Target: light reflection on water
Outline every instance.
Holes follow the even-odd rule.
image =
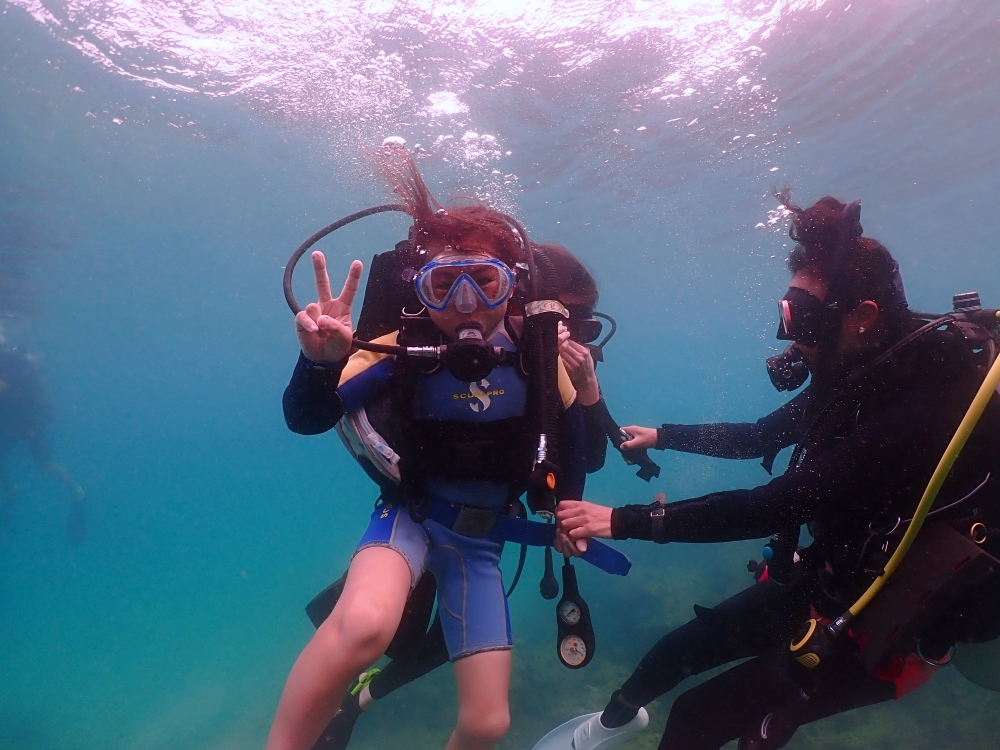
[[[337,128],[334,140],[341,149],[370,145],[373,130],[385,136],[402,128],[412,130],[428,148],[469,164],[498,161],[498,154],[451,142],[467,132],[482,132],[490,110],[569,106],[602,116],[608,110],[649,108],[650,122],[629,128],[636,133],[662,123],[696,129],[697,101],[709,111],[720,102],[755,101],[757,118],[776,101],[756,75],[762,45],[790,15],[822,8],[825,0],[787,0],[770,5],[708,0],[663,3],[498,1],[458,2],[138,2],[13,0],[56,35],[105,68],[165,91],[239,97],[255,107],[293,122]],[[497,95],[501,102],[482,101]]]

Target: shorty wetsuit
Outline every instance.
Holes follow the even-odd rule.
[[[411,498],[383,493],[357,549],[383,545],[397,551],[406,561],[411,573],[411,588],[427,570],[435,576],[438,589],[438,603],[445,640],[451,660],[483,651],[511,648],[512,641],[506,597],[499,564],[504,542],[489,538],[464,536],[433,519],[440,508],[471,507],[506,513],[511,493],[508,485],[489,480],[457,479],[429,476],[422,483],[424,497]],[[396,361],[384,355],[359,351],[345,363],[314,363],[301,356],[284,397],[285,419],[292,431],[314,435],[332,428],[342,416],[387,393]],[[527,402],[527,382],[514,365],[497,366],[486,379],[470,383],[459,381],[443,368],[418,378],[410,409],[413,420],[483,423],[524,415]],[[582,496],[586,459],[586,442],[581,411],[564,370],[560,365],[560,388],[563,398],[560,432],[560,498]],[[415,521],[408,510],[411,499],[427,505],[433,511],[422,522]],[[502,330],[493,335],[489,343],[513,351],[516,347]],[[394,344],[394,334],[377,341]]]

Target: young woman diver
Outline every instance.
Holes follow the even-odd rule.
[[[604,466],[609,433],[621,439],[618,425],[608,425],[610,416],[602,398],[596,373],[595,358],[602,361],[604,349],[610,334],[598,344],[590,344],[601,337],[602,328],[594,313],[599,297],[596,282],[584,265],[566,248],[550,243],[539,243],[534,248],[549,260],[558,283],[557,297],[569,313],[569,318],[559,326],[559,350],[582,410],[587,436],[587,474],[595,472]],[[401,687],[433,671],[448,661],[448,652],[442,629],[440,610],[430,622],[435,589],[432,576],[426,576],[418,584],[408,603],[399,630],[387,652],[390,660],[383,668],[365,671],[345,697],[337,713],[314,746],[312,750],[343,750],[348,746],[356,720],[376,703]],[[393,250],[374,258],[357,333],[361,338],[373,338],[398,321],[399,310],[413,303],[405,289],[390,290],[399,286],[398,279],[410,275],[406,270],[412,263],[410,241],[403,241]],[[317,627],[326,619],[343,587],[343,577],[314,599],[306,611]],[[357,439],[345,439],[346,444],[369,474],[379,459]],[[392,445],[384,436],[393,429],[376,409],[367,415],[377,442]],[[546,550],[546,573],[540,588],[551,596],[559,589],[551,564],[551,553]],[[387,472],[372,477],[380,486],[394,482],[396,477]]]
[[[414,221],[411,236],[424,260],[413,282],[424,311],[406,320],[401,331],[369,344],[352,339],[351,310],[361,276],[361,262],[353,262],[340,297],[333,298],[323,254],[312,254],[318,299],[296,315],[296,329],[302,351],[283,401],[286,422],[295,433],[316,434],[333,428],[343,416],[388,393],[402,433],[397,491],[384,492],[355,554],[337,605],[295,662],[282,695],[267,745],[268,750],[306,750],[315,742],[339,706],[351,682],[386,650],[399,624],[407,598],[426,570],[432,573],[437,584],[443,636],[455,668],[459,705],[458,720],[446,747],[450,750],[490,749],[506,731],[512,642],[506,600],[498,563],[504,541],[543,545],[554,542],[554,526],[517,519],[518,496],[529,487],[529,503],[554,494],[554,500],[581,495],[586,466],[586,443],[580,407],[565,370],[553,357],[539,375],[530,369],[532,355],[547,356],[521,337],[533,323],[519,327],[507,309],[517,281],[513,269],[531,253],[530,243],[516,222],[479,204],[445,208],[434,199],[409,156],[399,147],[383,151],[382,170]],[[628,561],[608,549],[590,561],[623,575]],[[533,311],[538,320],[558,307],[543,299]],[[557,345],[554,325],[535,339]],[[452,356],[442,367],[442,352]]]
[[[947,663],[955,643],[988,641],[1000,635],[1000,535],[987,531],[1000,526],[1000,491],[995,478],[1000,470],[1000,397],[996,393],[996,313],[956,296],[956,312],[928,321],[909,311],[895,260],[879,242],[861,235],[859,202],[848,206],[830,196],[803,210],[779,195],[793,216],[790,235],[798,244],[790,256],[791,284],[780,304],[779,338],[795,344],[779,370],[803,363],[813,378],[807,390],[757,424],[630,427],[632,447],[657,447],[731,458],[764,457],[767,470],[780,448],[797,445],[787,473],[758,488],[716,493],[671,504],[609,508],[585,502],[562,502],[556,517],[571,540],[596,537],[649,539],[659,542],[716,542],[773,536],[765,550],[766,580],[711,609],[696,607],[696,618],[658,641],[602,712],[578,718],[537,745],[538,750],[607,750],[623,740],[639,707],[672,689],[688,676],[742,658],[755,657],[681,695],[672,706],[660,750],[713,750],[737,738],[742,750],[767,750],[784,746],[800,725],[861,706],[897,698],[925,682],[937,666]],[[801,523],[809,523],[814,541],[808,548],[796,550]],[[905,543],[922,550],[908,559],[896,556]],[[886,579],[888,596],[864,609]],[[913,541],[927,510],[933,506],[920,541]],[[954,451],[958,435],[969,441]],[[774,383],[784,391],[788,377]]]

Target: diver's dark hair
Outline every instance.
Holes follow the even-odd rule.
[[[599,298],[599,294],[595,279],[582,262],[571,253],[566,247],[553,243],[537,243],[534,247],[550,260],[557,281],[558,293],[559,298],[565,302],[564,296],[571,296],[576,298],[578,304],[592,311],[597,304]]]
[[[860,236],[839,272],[839,303],[847,310],[853,309],[866,300],[872,300],[878,305],[881,318],[892,334],[903,333],[911,320],[897,262],[885,246],[873,238]],[[802,209],[792,203],[790,190],[776,191],[775,196],[791,214],[790,237],[797,243],[788,257],[789,270],[794,274],[804,269],[813,269],[830,284],[834,281],[832,277],[838,270],[834,266],[840,231],[841,220],[846,204],[831,196],[825,196],[808,208]]]
[[[411,156],[402,145],[386,144],[377,153],[380,170],[388,181],[392,190],[400,199],[414,220],[410,238],[419,246],[431,239],[458,247],[468,238],[485,236],[495,245],[497,258],[510,266],[527,259],[517,232],[502,215],[479,202],[471,202],[466,205],[443,206],[434,198],[419,172]]]

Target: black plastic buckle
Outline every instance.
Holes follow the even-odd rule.
[[[451,528],[454,532],[463,536],[475,538],[486,537],[492,530],[497,520],[497,513],[488,509],[465,507],[461,507],[457,517]]]
[[[653,542],[660,544],[666,544],[664,523],[665,509],[661,503],[657,503],[657,507],[652,508],[650,512],[651,519]]]

